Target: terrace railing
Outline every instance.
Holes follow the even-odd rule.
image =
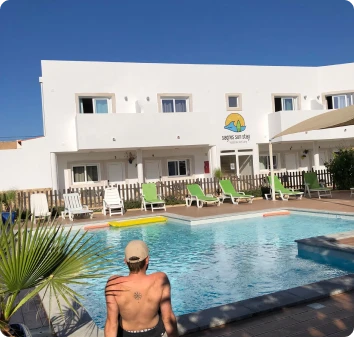
[[[45,193],[48,201],[48,205],[50,209],[58,209],[64,207],[63,193],[78,192],[81,196],[82,205],[87,205],[91,209],[101,209],[104,196],[104,186],[99,187],[73,188],[66,190],[44,190],[18,191],[15,207],[24,210],[30,210],[30,195],[34,193]],[[187,193],[186,185],[193,183],[198,183],[206,193],[215,194],[220,192],[218,178],[203,178],[201,179],[189,179],[170,181],[160,181],[156,183],[159,192],[164,198],[172,200],[183,201]],[[258,175],[229,176],[221,179],[230,179],[237,190],[242,191],[253,191],[258,190],[268,185],[266,173]],[[298,172],[276,173],[285,187],[299,189],[304,188],[303,175],[306,171]],[[140,191],[141,185],[137,183],[133,184],[125,184],[117,185],[120,194],[126,202],[140,202]],[[327,185],[325,186],[333,186],[333,179],[331,174],[325,170],[316,171],[319,180]]]

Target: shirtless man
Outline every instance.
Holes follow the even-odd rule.
[[[171,301],[171,289],[168,277],[165,273],[157,272],[146,276],[149,260],[149,251],[147,246],[143,241],[135,240],[128,243],[125,249],[125,261],[130,271],[129,276],[114,276],[110,277],[107,283],[105,291],[107,310],[107,317],[104,332],[106,337],[178,337],[177,325],[175,316],[172,310]]]

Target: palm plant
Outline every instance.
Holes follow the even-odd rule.
[[[9,211],[9,218],[11,218],[13,209],[15,205],[17,193],[16,190],[9,190],[2,193],[1,198],[1,203],[5,205],[6,211]]]
[[[76,313],[74,308],[75,304],[80,304],[81,295],[70,288],[68,284],[85,284],[84,279],[103,276],[98,274],[102,258],[107,258],[108,252],[101,254],[102,250],[98,246],[98,242],[92,243],[91,238],[86,232],[65,230],[57,220],[37,223],[37,228],[27,217],[21,225],[19,218],[14,224],[7,223],[7,231],[2,226],[0,234],[0,330],[6,333],[9,329],[9,320],[24,304],[39,294],[42,290],[49,295],[50,300],[54,299],[59,305],[59,311],[64,314],[59,300]],[[25,297],[16,302],[18,295],[23,289],[29,289]]]

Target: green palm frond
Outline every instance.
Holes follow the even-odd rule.
[[[84,279],[102,276],[99,272],[102,261],[110,254],[110,250],[103,252],[98,242],[93,242],[87,232],[66,230],[56,221],[39,222],[36,228],[27,217],[22,225],[19,220],[13,225],[9,225],[8,231],[3,228],[0,233],[0,328],[9,321],[10,317],[24,304],[35,296],[42,290],[49,293],[50,297],[58,303],[61,313],[60,298],[70,308],[75,311],[72,306],[74,302],[79,303],[81,296],[69,287],[70,284],[85,284]],[[20,291],[25,289],[31,289],[24,298],[15,304],[16,298]]]

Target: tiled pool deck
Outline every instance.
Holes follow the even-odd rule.
[[[354,274],[349,276],[321,282],[308,286],[300,287],[250,300],[245,303],[237,303],[179,317],[179,327],[181,333],[191,333],[191,337],[218,336],[244,337],[257,336],[265,337],[272,336],[348,336],[353,332],[354,322]],[[321,213],[332,212],[354,216],[354,198],[350,199],[350,192],[335,192],[332,199],[308,199],[284,201],[276,201],[256,200],[251,204],[243,203],[236,205],[225,203],[219,207],[209,206],[199,209],[195,206],[189,207],[182,206],[168,207],[167,212],[173,217],[198,221],[204,218],[214,218],[229,215],[245,214],[282,209],[300,209],[317,211]],[[25,317],[30,317],[33,331],[35,336],[49,334],[48,323],[41,315],[34,315],[33,311],[38,309],[38,303],[29,308],[23,308],[16,318],[17,323],[22,318],[26,324],[30,325]],[[92,223],[103,223],[108,220],[126,218],[144,215],[151,215],[151,212],[143,212],[139,210],[126,212],[124,216],[111,217],[96,213],[93,219],[76,219],[73,223],[66,220],[62,222],[65,224],[82,225]],[[209,328],[235,319],[236,321],[219,327]],[[318,303],[323,306],[308,307],[312,303]],[[155,211],[154,215],[164,214],[164,211]],[[85,337],[78,331],[73,335]],[[344,291],[350,291],[345,293],[337,294]],[[68,334],[60,333],[63,337]],[[101,333],[91,335],[99,336]]]

